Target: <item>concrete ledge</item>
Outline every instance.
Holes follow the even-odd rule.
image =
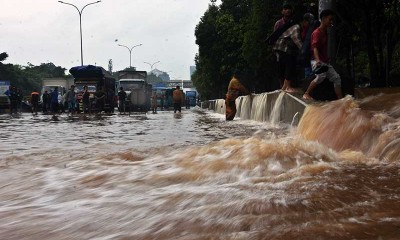
[[[252,95],[252,97],[248,96],[243,96],[236,99],[237,112],[236,117],[246,120],[251,120],[263,122],[269,122],[276,123],[281,122],[290,123],[296,125],[302,116],[307,104],[299,98],[294,95],[281,91],[273,91],[275,92],[264,93]],[[201,103],[201,107],[221,114],[225,114],[225,99],[217,99],[215,100],[206,101]]]

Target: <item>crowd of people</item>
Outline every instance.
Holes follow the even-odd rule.
[[[125,114],[127,110],[128,95],[122,87],[120,87],[116,97],[114,92],[104,90],[100,87],[95,93],[90,93],[88,90],[88,86],[83,86],[83,91],[77,91],[75,85],[71,85],[68,91],[66,91],[64,95],[60,94],[58,87],[54,87],[54,89],[50,91],[46,90],[41,94],[36,90],[32,91],[29,97],[26,98],[26,106],[30,108],[31,112],[36,116],[41,109],[44,114],[54,114],[67,112],[69,114],[74,114],[78,112],[88,113],[105,111],[105,105],[109,104],[112,109],[114,108],[114,97],[118,104],[118,110],[121,114]],[[20,106],[24,99],[22,91],[11,85],[5,93],[8,97],[10,101],[10,114],[20,113],[22,111]],[[171,100],[173,105],[174,113],[179,112],[180,114],[183,105],[185,105],[188,110],[190,107],[190,101],[188,97],[185,98],[180,86],[177,86],[172,92]],[[162,111],[167,107],[164,103],[165,99],[164,93],[160,99],[159,99],[156,92],[152,91],[151,102],[151,109],[153,113],[157,113],[157,108],[160,107]]]
[[[328,52],[328,28],[332,26],[335,13],[329,9],[322,10],[319,16],[320,21],[314,19],[314,15],[310,13],[304,13],[301,23],[296,24],[293,19],[294,14],[292,5],[284,3],[281,10],[282,18],[277,21],[273,28],[273,32],[265,41],[272,46],[272,50],[275,54],[278,67],[278,73],[281,89],[286,92],[291,93],[300,91],[294,87],[294,83],[297,77],[297,66],[300,65],[304,70],[304,74],[303,78],[312,78],[302,97],[305,100],[313,100],[312,93],[318,85],[326,79],[333,83],[336,96],[338,100],[343,97],[341,86],[341,78],[330,63]],[[241,95],[246,95],[251,93],[241,83],[241,77],[236,72],[230,81],[226,95],[225,103],[226,109],[226,120],[229,121],[234,119],[236,112],[235,100]]]
[[[5,95],[8,96],[10,103],[9,110],[11,114],[17,113],[22,111],[21,110],[23,101],[23,94],[22,89],[18,88],[14,86],[10,86],[8,90],[6,90]]]
[[[94,108],[96,112],[105,110],[105,101],[109,98],[114,98],[114,92],[108,91],[104,91],[100,88],[93,96],[89,93],[87,85],[83,87],[83,92],[77,93],[75,89],[75,85],[71,85],[70,89],[62,96],[58,87],[54,87],[50,92],[46,90],[41,94],[35,89],[28,97],[24,98],[24,95],[21,89],[19,89],[14,86],[10,86],[8,90],[4,93],[9,99],[9,110],[10,114],[16,114],[22,112],[22,105],[30,109],[33,114],[37,115],[41,109],[44,115],[49,113],[54,114],[66,112],[73,114],[79,111],[86,113],[90,113]],[[113,99],[109,102],[113,103]]]
[[[304,69],[304,79],[313,75],[313,79],[307,88],[302,98],[308,101],[312,99],[311,93],[320,83],[326,79],[333,82],[336,95],[338,99],[342,98],[341,83],[341,78],[330,63],[328,53],[328,28],[332,26],[335,13],[329,9],[322,10],[319,16],[319,21],[315,20],[313,15],[309,13],[304,14],[301,24],[296,24],[293,19],[293,7],[289,4],[285,3],[282,8],[282,18],[275,22],[274,31],[269,40],[277,59],[279,72],[279,76],[281,81],[282,90],[291,93],[298,91],[293,88],[293,83],[296,79],[296,67],[299,63]]]

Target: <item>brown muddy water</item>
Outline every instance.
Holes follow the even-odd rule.
[[[0,239],[400,239],[400,181],[399,177],[400,95],[383,95],[358,102],[348,97],[339,101],[308,107],[298,127],[237,120],[225,123],[223,116],[196,109],[185,111],[180,115],[167,112],[148,114],[77,117],[59,116],[59,121],[52,120],[50,116],[23,114],[19,116],[0,115]]]

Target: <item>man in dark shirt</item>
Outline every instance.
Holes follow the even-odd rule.
[[[104,110],[105,99],[106,95],[102,87],[100,87],[98,91],[95,94],[96,104],[97,112],[100,113]]]
[[[123,89],[123,87],[120,87],[120,91],[118,92],[119,108],[119,112],[122,113],[122,112],[125,113],[125,104],[127,96],[126,92]]]
[[[296,77],[296,65],[297,49],[300,49],[302,46],[300,31],[300,26],[296,24],[291,26],[281,34],[277,40],[274,45],[273,50],[277,58],[279,73],[280,82],[282,90],[289,92],[296,92],[292,85]],[[288,4],[283,5],[282,13],[283,17],[275,23],[274,27],[274,31],[280,28],[282,28],[291,21],[293,10],[292,6]]]
[[[88,86],[86,84],[83,89],[84,89],[82,96],[83,109],[84,113],[89,113],[90,111],[91,106],[90,105],[90,94],[88,90]]]
[[[42,96],[42,103],[43,113],[47,113],[48,109],[50,109],[51,96],[50,95],[46,89]]]
[[[52,91],[50,95],[51,95],[51,110],[53,114],[58,113],[59,106],[58,95],[59,97],[58,87],[55,87],[53,91]]]

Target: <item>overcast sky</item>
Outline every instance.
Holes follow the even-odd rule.
[[[117,44],[121,44],[130,47],[140,44],[144,45],[132,49],[132,65],[139,70],[150,71],[150,66],[144,62],[152,63],[161,61],[153,67],[169,73],[172,79],[190,79],[189,67],[194,64],[194,58],[199,49],[195,43],[194,30],[209,5],[210,0],[103,0],[99,3],[87,6],[83,11],[82,16],[83,42],[83,59],[84,65],[93,64],[108,69],[108,62],[111,58],[113,62],[113,71],[119,71],[129,66],[129,50]],[[25,66],[29,62],[35,65],[50,62],[68,69],[81,64],[79,22],[79,13],[73,6],[62,4],[55,0],[0,0],[1,13],[0,18],[0,52],[7,52],[9,56],[5,63],[19,64]],[[96,1],[86,0],[64,0],[75,5],[80,9],[87,4]]]

